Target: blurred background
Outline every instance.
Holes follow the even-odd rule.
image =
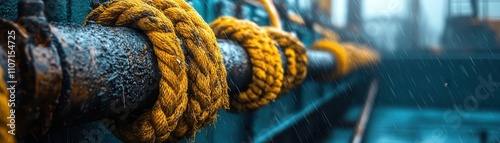
[[[326,37],[325,31],[332,30],[341,42],[350,42],[367,45],[380,51],[382,62],[372,70],[361,70],[341,80],[329,83],[306,82],[299,88],[269,106],[247,115],[238,115],[222,112],[219,120],[212,129],[197,134],[196,142],[339,142],[393,143],[406,142],[495,143],[500,142],[500,0],[311,0],[275,0],[274,2],[280,12],[285,30],[293,32],[308,46],[321,37]],[[230,15],[254,21],[262,25],[270,25],[264,8],[252,1],[219,1],[221,15]],[[374,79],[378,86],[372,101],[369,92]],[[215,18],[205,14],[207,22]],[[303,22],[293,20],[294,16],[299,16]],[[231,9],[234,4],[237,10]],[[200,5],[206,5],[201,0]]]
[[[260,110],[245,114],[236,114],[220,111],[217,122],[199,132],[195,138],[186,141],[223,143],[264,142],[319,142],[332,143],[341,142],[391,143],[408,142],[495,143],[500,142],[500,0],[274,0],[282,21],[284,30],[291,32],[301,40],[306,46],[323,37],[336,37],[339,41],[356,43],[366,45],[379,51],[382,59],[381,64],[369,69],[362,69],[348,76],[333,82],[323,83],[308,80],[292,92]],[[206,22],[212,22],[217,16],[227,15],[253,21],[261,25],[270,25],[267,12],[259,2],[251,0],[187,0],[202,15]],[[45,0],[47,18],[53,22],[63,22],[81,24],[92,7],[106,1],[102,0]],[[52,131],[48,138],[53,141],[120,142],[98,121]],[[16,19],[16,0],[2,0],[0,4],[0,16],[12,20]]]
[[[197,135],[195,142],[342,142],[391,143],[407,142],[496,143],[500,141],[500,0],[311,0],[274,0],[282,18],[285,30],[295,33],[306,45],[310,45],[316,40],[327,35],[324,31],[332,30],[341,41],[368,45],[381,53],[382,62],[373,70],[362,70],[338,81],[329,83],[306,82],[299,88],[269,106],[247,115],[238,115],[222,112],[219,121],[214,125],[214,129],[206,129]],[[262,25],[269,25],[267,14],[261,6],[252,1],[219,1],[221,15],[230,15],[254,21]],[[373,102],[369,93],[373,80],[379,81]],[[299,16],[304,22],[294,21],[294,16]],[[205,14],[207,22],[215,18]],[[199,1],[192,0],[194,6]],[[362,119],[366,118],[365,127]],[[201,0],[200,5],[206,5]],[[362,113],[367,110],[367,114]]]

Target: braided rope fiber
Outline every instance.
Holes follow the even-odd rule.
[[[326,75],[325,79],[318,79],[321,80],[334,80],[343,77],[347,75],[352,71],[361,68],[369,66],[379,62],[379,56],[377,52],[365,46],[351,43],[338,43],[334,41],[327,39],[323,39],[316,42],[312,45],[312,49],[322,50],[329,52],[335,56],[337,62],[337,66],[334,72],[330,75]]]
[[[281,62],[280,55],[278,49],[274,46],[273,41],[264,30],[254,23],[246,20],[240,20],[230,17],[220,17],[210,24],[210,26],[213,30],[217,38],[225,39],[229,39],[237,42],[245,48],[249,54],[252,65],[252,80],[247,90],[243,91],[238,95],[230,96],[230,110],[232,111],[241,112],[253,110],[257,109],[276,99],[280,93],[281,89],[284,71]]]
[[[308,64],[305,46],[301,43],[299,39],[288,33],[279,29],[270,27],[264,27],[267,33],[283,50],[287,58],[287,68],[284,74],[284,80],[281,91],[279,95],[283,95],[290,91],[293,88],[300,84],[305,78],[307,74],[307,64]]]
[[[280,17],[275,5],[274,4],[272,0],[258,0],[263,6],[266,10],[269,16],[269,20],[272,26],[275,27],[279,29],[281,29],[282,26]]]
[[[347,50],[337,43],[337,42],[326,39],[322,39],[317,41],[311,46],[311,49],[326,51],[332,54],[333,54],[336,59],[337,64],[334,72],[328,75],[325,75],[324,79],[318,79],[321,80],[333,80],[337,78],[342,77],[346,75],[352,70],[353,66],[350,62],[349,55],[350,57],[350,51]]]
[[[145,32],[152,43],[162,77],[160,81],[160,93],[156,102],[150,110],[130,122],[116,121],[117,127],[113,132],[120,139],[127,142],[170,142],[192,136],[202,127],[212,122],[216,117],[216,110],[220,108],[228,108],[226,73],[222,63],[222,57],[214,35],[208,26],[194,9],[182,0],[125,0],[121,1],[113,0],[102,5],[92,11],[87,17],[86,21],[91,20],[98,24],[113,26],[121,26],[139,29]],[[181,45],[185,46],[186,58],[183,52]]]
[[[179,122],[175,131],[173,131],[171,136],[177,140],[194,135],[200,128],[209,124],[216,118],[216,110],[222,107],[227,109],[229,104],[228,97],[228,86],[226,80],[226,72],[223,63],[222,56],[213,32],[208,25],[196,11],[188,4],[182,0],[167,1],[165,0],[151,0],[146,3],[153,5],[164,13],[174,24],[177,35],[182,41],[186,48],[187,54],[186,62],[189,66],[188,72],[189,82],[188,94],[189,98],[187,110]]]

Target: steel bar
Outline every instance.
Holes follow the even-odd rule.
[[[361,143],[364,135],[366,131],[366,127],[368,123],[373,107],[374,101],[377,94],[379,84],[378,79],[372,79],[366,98],[363,109],[362,110],[359,116],[358,122],[356,126],[355,131],[351,139],[351,143]]]
[[[52,127],[64,126],[97,120],[104,118],[112,118],[136,112],[149,108],[156,99],[158,92],[159,72],[157,67],[156,58],[153,52],[151,44],[147,37],[141,32],[127,28],[119,27],[107,27],[94,24],[84,26],[68,24],[54,24],[51,28],[52,33],[62,38],[51,44],[57,44],[58,57],[60,61],[63,73],[61,92],[58,102],[54,102],[56,109],[52,123]],[[245,90],[251,79],[251,65],[248,55],[244,49],[236,43],[226,40],[218,40],[224,59],[224,64],[228,73],[227,79],[232,97],[239,91]],[[308,50],[308,58],[310,62],[308,69],[310,74],[318,75],[331,73],[335,68],[335,57],[328,53],[320,51]]]

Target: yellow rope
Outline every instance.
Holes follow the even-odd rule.
[[[241,20],[229,17],[220,17],[210,24],[217,38],[228,39],[234,40],[244,47],[249,54],[252,65],[252,81],[250,84],[248,89],[235,96],[231,96],[230,102],[231,110],[240,112],[249,110],[253,110],[263,106],[276,99],[281,89],[283,77],[283,69],[279,52],[277,48],[273,44],[273,40],[257,25],[249,21]]]
[[[116,120],[117,129],[112,132],[119,138],[127,142],[157,142],[176,141],[182,138],[192,136],[200,128],[212,122],[216,117],[216,110],[222,107],[227,108],[228,104],[226,73],[222,63],[222,57],[213,33],[208,26],[192,7],[182,0],[125,0],[121,1],[113,0],[98,7],[89,14],[86,21],[91,20],[98,24],[136,28],[140,29],[146,33],[152,43],[162,77],[160,81],[160,93],[157,100],[152,109],[144,113],[139,117],[130,119],[132,122]],[[185,47],[187,58],[184,57],[181,45]]]
[[[98,24],[136,28],[144,31],[153,44],[154,51],[158,61],[158,67],[161,72],[160,86],[160,93],[156,102],[150,110],[137,117],[132,117],[125,121],[116,120],[117,129],[112,132],[122,140],[128,142],[162,142],[177,141],[183,138],[192,136],[202,127],[207,125],[215,120],[217,110],[221,108],[228,108],[231,99],[231,110],[238,111],[254,110],[269,103],[304,80],[307,72],[307,62],[306,51],[303,44],[293,36],[276,28],[269,28],[261,29],[254,23],[227,17],[223,17],[216,20],[210,25],[214,32],[210,28],[196,11],[183,0],[112,0],[93,10],[87,17],[84,24],[91,20]],[[252,81],[248,89],[235,98],[229,99],[227,93],[226,72],[222,62],[222,56],[215,37],[228,38],[236,41],[245,47],[251,58],[252,67]],[[324,40],[316,43],[313,48],[332,52],[336,56],[339,63],[335,74],[344,75],[353,69],[353,65],[365,65],[379,60],[377,55],[366,47],[359,48],[351,44],[346,44],[344,48],[335,42]],[[283,47],[287,60],[287,72],[284,73],[279,52],[273,44],[273,40]],[[0,130],[5,132],[0,134],[0,139],[10,142],[14,142],[14,136],[8,135],[6,126],[1,126]],[[0,82],[0,94],[7,98],[9,96],[4,82]],[[7,111],[9,107],[3,103],[8,103],[6,98],[0,98],[0,110]],[[1,112],[2,116],[6,117],[9,112]],[[7,124],[9,120],[3,119],[2,123]],[[355,61],[348,57],[354,57]],[[0,81],[4,81],[1,75]],[[185,52],[181,47],[185,47]]]
[[[332,74],[328,75],[326,75],[325,80],[332,80],[338,77],[341,77],[346,75],[351,71],[352,67],[350,63],[349,54],[347,50],[342,47],[337,43],[335,41],[331,41],[326,39],[316,41],[312,46],[311,49],[321,50],[329,52],[335,56],[336,60],[336,66],[335,70]]]
[[[362,45],[351,43],[340,43],[340,45],[352,53],[351,55],[352,63],[355,67],[355,69],[361,68],[364,67],[375,64],[376,63],[380,61],[379,56],[377,52],[372,49]]]
[[[11,143],[15,142],[15,140],[14,135],[8,133],[8,132],[10,129],[7,124],[10,124],[10,120],[7,118],[5,117],[9,117],[11,108],[8,105],[9,102],[8,101],[10,95],[8,91],[7,90],[7,86],[4,80],[3,79],[3,71],[1,67],[0,69],[0,110],[1,124],[2,124],[0,127],[0,139],[2,142]]]
[[[187,51],[187,56],[186,60],[189,65],[188,73],[189,81],[189,86],[188,90],[189,100],[185,117],[180,120],[176,130],[171,134],[178,139],[191,136],[202,127],[207,125],[216,119],[216,111],[221,107],[228,108],[228,97],[226,77],[226,72],[222,60],[222,56],[214,34],[212,30],[199,14],[188,4],[182,0],[167,1],[163,0],[152,0],[147,3],[153,5],[164,13],[167,18],[171,19],[175,26],[175,30],[182,42],[185,46]]]
[[[272,1],[273,0],[259,0],[259,1],[264,7],[268,13],[271,24],[275,27],[279,29],[282,27],[280,17],[278,12],[275,6]]]
[[[92,11],[87,17],[86,21],[92,20],[99,24],[119,26],[128,26],[138,28],[144,31],[154,45],[154,51],[157,56],[159,69],[160,69],[162,76],[160,83],[160,93],[157,101],[151,110],[143,114],[131,123],[133,124],[117,122],[118,126],[113,132],[120,139],[127,142],[161,142],[166,141],[172,131],[176,128],[177,122],[185,111],[187,104],[187,86],[186,65],[183,53],[174,31],[172,23],[159,10],[140,1],[136,0],[128,1],[111,1],[100,6]],[[179,61],[177,63],[170,61]]]
[[[327,39],[319,40],[312,45],[312,49],[322,50],[329,52],[335,56],[337,64],[335,71],[331,74],[326,76],[324,80],[332,80],[337,79],[343,77],[347,75],[352,71],[356,70],[356,69],[369,66],[379,62],[379,56],[377,52],[365,46],[348,43],[338,43],[334,41]]]
[[[284,75],[284,80],[280,96],[286,93],[296,86],[300,84],[305,78],[307,73],[307,63],[308,63],[307,59],[306,50],[304,46],[299,39],[288,33],[279,29],[270,27],[266,27],[265,29],[267,33],[283,50],[287,58],[287,68]]]

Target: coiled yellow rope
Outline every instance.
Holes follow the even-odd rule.
[[[131,118],[126,121],[116,120],[117,128],[113,132],[117,137],[127,142],[156,142],[177,141],[183,138],[193,136],[200,128],[209,124],[216,118],[216,111],[221,108],[229,108],[239,112],[257,109],[267,104],[302,82],[307,74],[307,61],[306,52],[303,44],[293,36],[276,28],[260,28],[254,23],[229,17],[222,17],[215,20],[209,27],[190,5],[182,0],[125,0],[123,1],[111,1],[100,6],[92,11],[87,18],[98,24],[136,28],[144,31],[152,42],[162,76],[160,83],[160,94],[152,109],[136,118]],[[240,93],[240,95],[229,98],[227,94],[226,72],[223,67],[221,53],[214,37],[234,40],[244,47],[249,54],[252,65],[252,81],[248,89]],[[356,64],[365,62],[354,62],[348,57],[355,57],[365,60],[373,60],[372,54],[356,48],[343,48],[335,42],[323,40],[312,46],[317,49],[330,51],[336,56],[339,63],[334,76],[345,75],[353,69]],[[287,59],[287,72],[284,73],[279,52],[273,44],[273,40],[283,48]],[[181,46],[185,47],[185,56]],[[365,53],[364,55],[352,53]]]
[[[207,24],[201,18],[192,7],[182,0],[125,0],[121,1],[113,0],[102,5],[95,9],[87,16],[86,21],[91,20],[98,24],[116,26],[122,26],[140,29],[146,33],[153,45],[154,51],[158,60],[158,66],[162,76],[160,83],[160,93],[156,102],[150,111],[145,112],[139,117],[129,122],[117,121],[117,129],[112,132],[122,140],[128,142],[157,142],[176,141],[182,138],[192,136],[199,128],[208,124],[216,118],[216,110],[222,107],[227,108],[228,104],[226,73],[222,63],[222,57],[214,36]],[[181,44],[186,48],[187,58],[184,57]],[[189,68],[186,67],[189,62]]]
[[[336,42],[324,39],[315,42],[311,47],[311,49],[321,50],[329,52],[335,56],[337,64],[335,70],[332,74],[328,75],[326,75],[325,80],[332,80],[336,78],[336,77],[340,77],[344,76],[350,72],[352,67],[350,63],[349,54],[347,50],[342,47]]]
[[[160,83],[160,94],[152,109],[135,118],[124,121],[116,120],[117,128],[113,132],[116,136],[126,142],[167,142],[193,136],[199,129],[215,120],[217,110],[221,108],[228,108],[230,99],[231,110],[240,111],[253,110],[268,104],[279,96],[302,82],[307,74],[307,62],[306,51],[303,44],[293,36],[276,28],[268,28],[262,29],[253,23],[228,17],[223,17],[216,20],[210,25],[215,31],[216,35],[193,8],[182,0],[112,0],[93,10],[88,16],[84,24],[91,20],[98,24],[136,28],[144,31],[152,43],[162,77]],[[251,58],[252,66],[252,82],[247,90],[241,93],[237,98],[229,99],[227,93],[226,72],[222,62],[222,57],[215,37],[233,39],[246,48]],[[339,59],[339,66],[335,74],[345,75],[357,65],[365,65],[379,59],[369,48],[358,48],[354,45],[345,43],[344,48],[335,42],[323,40],[312,46],[317,49],[330,51]],[[7,100],[8,94],[5,82],[0,82],[0,110],[8,111]],[[283,48],[287,59],[287,72],[284,73],[279,52],[273,44],[273,40]],[[0,139],[10,142],[14,142],[14,137],[7,134],[8,129],[1,125],[0,130],[5,132],[0,134]],[[8,121],[3,119],[3,123],[7,125]],[[10,112],[1,112],[0,116],[5,114]],[[185,56],[181,44],[185,49]],[[1,75],[0,81],[4,81]]]
[[[278,12],[272,0],[258,0],[264,7],[268,13],[269,17],[269,21],[271,22],[272,26],[277,28],[280,29],[281,29],[282,26],[280,17]]]
[[[264,27],[267,33],[283,50],[287,59],[287,68],[284,75],[284,81],[282,86],[280,96],[286,93],[296,86],[300,84],[305,78],[307,74],[307,63],[308,63],[307,59],[306,50],[304,46],[299,39],[288,33],[279,29],[270,27]]]
[[[249,54],[252,65],[252,81],[247,90],[243,91],[236,97],[231,96],[230,107],[231,110],[240,112],[244,111],[253,110],[263,106],[276,99],[281,89],[283,77],[283,69],[279,52],[277,48],[273,46],[273,41],[264,30],[254,23],[244,20],[240,20],[230,17],[220,17],[211,23],[210,26],[213,30],[217,38],[228,39],[234,40],[244,47]]]
[[[380,61],[379,54],[374,50],[370,48],[363,45],[356,44],[352,43],[340,43],[340,45],[352,53],[351,56],[352,61],[356,68],[360,68],[375,64],[376,63]]]
[[[365,46],[357,45],[350,43],[338,43],[334,41],[327,39],[317,40],[312,46],[312,50],[313,49],[321,50],[329,52],[335,56],[337,63],[335,71],[331,74],[326,76],[324,80],[333,80],[348,75],[350,72],[362,67],[365,67],[373,64],[379,62],[379,56],[377,52]]]
[[[194,135],[196,131],[212,122],[216,117],[216,110],[222,107],[228,108],[228,86],[226,82],[226,72],[222,60],[222,56],[213,32],[208,25],[198,13],[188,4],[182,0],[169,1],[161,0],[152,0],[147,3],[153,5],[164,13],[174,24],[176,33],[186,47],[187,55],[186,61],[189,66],[188,72],[189,82],[188,94],[189,98],[187,111],[177,125],[177,129],[173,131],[171,136],[180,139]]]
[[[0,69],[0,115],[1,119],[0,121],[2,125],[0,127],[0,140],[3,142],[10,143],[14,143],[15,141],[14,135],[8,133],[9,129],[8,125],[6,125],[10,123],[10,120],[7,118],[5,117],[9,117],[10,113],[10,108],[8,105],[9,102],[8,101],[10,95],[8,91],[7,90],[7,86],[4,80],[3,79],[3,71],[1,67]]]
[[[176,128],[177,122],[183,114],[187,105],[187,86],[186,65],[183,53],[174,31],[172,23],[157,9],[138,0],[130,0],[128,1],[111,1],[102,5],[95,9],[88,15],[86,20],[92,20],[99,24],[119,26],[128,26],[138,28],[144,31],[152,42],[154,47],[154,51],[157,56],[159,69],[160,69],[162,76],[160,83],[160,93],[157,101],[151,110],[145,113],[133,121],[132,124],[117,122],[117,128],[112,132],[120,139],[127,142],[162,142],[166,141],[172,131]],[[178,63],[170,62],[177,61]]]

